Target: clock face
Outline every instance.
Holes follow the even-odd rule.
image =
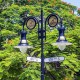
[[[31,30],[34,28],[35,28],[36,24],[36,20],[33,18],[29,18],[26,23],[27,28]]]
[[[55,27],[58,23],[58,17],[55,15],[50,15],[48,18],[48,25],[51,27]]]

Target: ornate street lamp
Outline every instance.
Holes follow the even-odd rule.
[[[41,41],[41,80],[44,80],[44,52],[43,54],[44,48],[43,49],[44,45],[44,39],[46,39],[46,24],[48,21],[48,25],[51,27],[53,27],[57,26],[59,17],[57,16],[59,15],[54,14],[50,14],[45,20],[43,23],[43,10],[41,7],[41,18],[39,21],[36,17],[30,16],[24,19],[23,28],[22,32],[21,33],[21,39],[19,44],[17,45],[19,46],[15,46],[15,48],[19,48],[22,53],[25,53],[28,48],[32,48],[32,46],[31,46],[27,43],[26,36],[26,31],[24,29],[24,25],[26,25],[26,27],[30,30],[34,29],[37,23],[38,25],[38,37]],[[53,45],[57,45],[58,46],[60,50],[64,50],[66,46],[67,45],[71,45],[71,43],[69,43],[66,39],[64,35],[64,31],[65,29],[62,25],[62,21],[60,18],[60,27],[58,28],[59,34],[59,35],[58,39],[56,43],[53,43]],[[44,24],[44,28],[43,26]]]

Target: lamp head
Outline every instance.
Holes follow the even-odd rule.
[[[26,53],[26,52],[28,48],[32,48],[32,46],[29,46],[26,39],[26,33],[27,35],[26,31],[22,30],[24,31],[21,31],[21,39],[19,44],[17,45],[19,46],[15,46],[15,48],[19,48],[22,53]]]
[[[57,43],[53,43],[53,45],[57,45],[58,47],[61,51],[65,49],[66,45],[71,45],[73,43],[69,43],[66,39],[64,35],[65,28],[63,27],[59,27],[58,29],[59,33],[59,36],[57,41],[55,42]]]

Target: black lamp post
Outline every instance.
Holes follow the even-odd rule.
[[[39,24],[39,20],[36,18],[32,16],[30,16],[25,19],[24,18],[23,29],[21,33],[21,39],[19,44],[17,44],[19,45],[14,47],[16,48],[20,48],[20,51],[23,53],[25,53],[28,47],[29,48],[33,48],[30,46],[29,45],[26,40],[26,34],[27,34],[25,30],[24,31],[24,26],[26,23],[27,28],[30,30],[34,29],[37,23],[38,23],[38,37],[41,41],[41,80],[44,80],[44,52],[43,54],[44,48],[43,50],[44,44],[44,39],[46,39],[46,24],[48,21],[48,25],[51,27],[55,27],[58,23],[58,19],[59,17],[55,14],[51,14],[46,18],[45,23],[43,28],[43,22],[44,24],[43,19],[43,10],[41,7],[41,18],[40,22],[41,26]],[[59,28],[58,27],[59,35],[58,39],[56,43],[52,43],[55,45],[58,45],[59,49],[64,50],[65,46],[67,45],[71,45],[71,43],[67,42],[66,38],[64,36],[64,31],[65,29],[62,25],[62,21],[60,18],[61,23],[60,21],[61,24]]]

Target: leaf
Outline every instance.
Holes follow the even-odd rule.
[[[63,63],[65,65],[69,65],[70,64],[68,60],[64,60]]]

